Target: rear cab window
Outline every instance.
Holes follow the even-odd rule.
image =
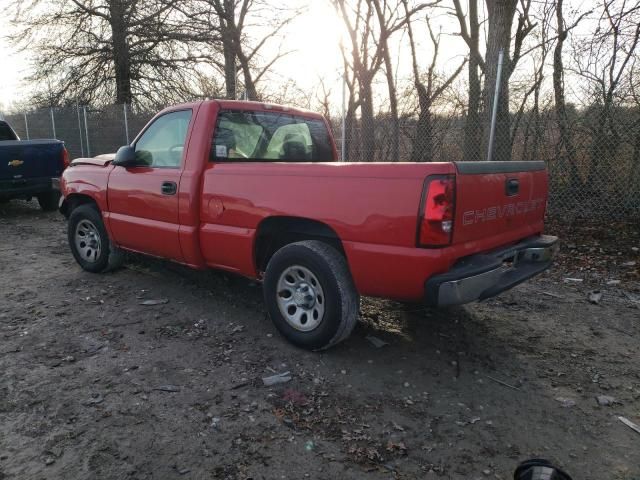
[[[17,140],[17,136],[16,135],[9,125],[5,122],[4,121],[0,121],[0,141],[13,141]]]
[[[212,141],[210,161],[217,162],[326,162],[334,161],[333,148],[330,135],[325,122],[320,119],[307,118],[282,112],[259,112],[224,110],[219,113],[217,124]]]

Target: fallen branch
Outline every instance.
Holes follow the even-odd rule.
[[[637,433],[640,434],[640,426],[639,426],[633,422],[624,417],[620,416],[616,417],[623,423]]]
[[[486,375],[487,378],[497,383],[514,390],[519,391],[521,390],[519,388],[509,384],[505,382],[493,377],[489,375]]]

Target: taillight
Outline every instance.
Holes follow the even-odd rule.
[[[429,177],[425,183],[425,190],[423,194],[423,204],[420,210],[418,241],[418,246],[423,247],[437,247],[449,245],[452,239],[454,218],[455,202],[455,175],[439,175]]]
[[[70,157],[68,152],[66,148],[64,147],[63,146],[62,153],[62,166],[63,170],[67,168],[70,164]]]

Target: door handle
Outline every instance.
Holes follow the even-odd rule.
[[[509,196],[514,196],[518,194],[519,190],[519,180],[517,179],[510,179],[506,181],[506,195]]]
[[[168,181],[164,181],[166,182],[163,182],[161,187],[161,191],[163,195],[175,195],[177,192],[177,186],[176,182]]]

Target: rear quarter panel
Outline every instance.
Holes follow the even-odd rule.
[[[357,246],[371,245],[376,246],[414,248],[418,213],[424,179],[431,174],[453,173],[453,165],[444,163],[420,164],[353,164],[339,163],[317,164],[269,163],[211,163],[204,172],[201,214],[201,243],[203,255],[208,265],[225,268],[250,276],[256,275],[253,252],[255,232],[262,220],[272,216],[289,216],[313,219],[327,224],[338,234],[344,245],[357,287],[366,267],[359,264],[356,253],[351,254]]]

